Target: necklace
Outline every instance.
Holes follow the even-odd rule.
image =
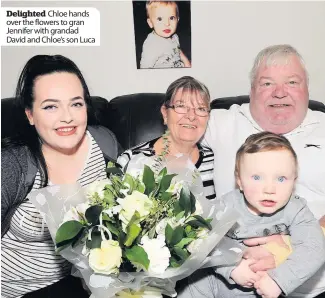
[[[170,134],[170,130],[169,132],[168,128],[162,136],[163,143],[163,147],[162,151],[159,155],[159,156],[164,157],[170,154],[170,143],[171,143],[169,139]],[[181,154],[183,155],[187,154],[190,158],[196,147],[195,147],[191,149],[189,153],[183,153],[177,150],[177,154]]]
[[[169,141],[170,130],[169,132],[168,128],[162,136],[163,144],[163,148],[161,152],[161,153],[156,156],[154,165],[153,166],[156,171],[160,171],[164,163],[162,162],[165,160],[166,156],[170,154],[170,139]],[[200,172],[194,167],[192,175],[192,182],[194,182],[199,176],[200,178]],[[188,155],[190,159],[193,152],[196,147],[194,147],[188,154]],[[178,151],[179,154],[185,154],[183,153],[182,153]]]

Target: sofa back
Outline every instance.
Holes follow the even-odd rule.
[[[113,131],[121,145],[125,149],[130,148],[136,145],[160,136],[162,135],[165,129],[160,111],[161,105],[164,99],[164,94],[160,93],[136,93],[138,94],[133,94],[116,97],[109,102],[109,107],[108,128]]]
[[[100,125],[103,125],[113,131],[121,145],[125,149],[132,147],[138,144],[160,136],[165,130],[160,110],[164,97],[164,93],[139,93],[115,97],[110,102],[101,97],[92,97],[95,112]],[[14,135],[16,131],[15,122],[15,111],[12,98],[7,98],[1,100],[1,138]],[[241,104],[249,102],[249,96],[237,96],[235,97],[230,97],[214,99],[211,103],[211,109],[229,109],[232,104]],[[309,100],[309,109],[321,111],[325,113],[325,105],[320,102]]]

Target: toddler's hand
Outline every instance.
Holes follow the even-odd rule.
[[[256,288],[258,294],[262,296],[264,298],[275,298],[279,297],[282,292],[280,288],[277,284],[267,273],[268,272],[260,272],[256,273],[260,276],[260,279],[254,283],[254,287]]]
[[[237,267],[232,271],[230,276],[237,284],[248,288],[253,287],[254,283],[258,281],[260,278],[260,276],[252,271],[249,266],[255,262],[255,260],[253,259],[243,259]]]

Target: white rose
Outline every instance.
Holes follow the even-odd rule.
[[[169,265],[169,259],[171,256],[169,249],[166,246],[165,240],[165,236],[163,235],[158,235],[157,238],[150,239],[148,236],[144,236],[141,241],[141,245],[147,254],[148,256],[149,261],[150,261],[148,270],[149,274],[151,274],[155,275],[164,273],[166,269]]]
[[[148,197],[148,196],[144,194],[137,191],[134,191],[131,195],[127,195],[124,199],[119,198],[117,201],[122,207],[122,210],[119,215],[120,220],[126,225],[128,224],[132,217],[135,211],[138,211],[140,215],[140,219],[144,219],[146,216],[150,214],[150,211],[152,207],[153,203]]]
[[[101,248],[91,249],[89,255],[89,266],[93,269],[95,273],[107,274],[118,273],[118,268],[120,267],[122,259],[122,251],[120,247],[118,242],[113,240],[105,240],[101,242]]]
[[[105,180],[95,181],[87,186],[85,190],[86,196],[88,199],[91,198],[97,191],[98,196],[101,198],[105,197],[104,196],[104,189],[107,184],[111,185],[111,181],[107,179],[103,179]]]

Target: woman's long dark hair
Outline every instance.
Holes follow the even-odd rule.
[[[30,125],[24,110],[29,108],[32,112],[34,100],[34,88],[35,80],[41,76],[59,72],[67,72],[76,75],[79,79],[83,88],[85,102],[86,102],[88,118],[88,124],[91,123],[96,124],[96,120],[94,115],[88,87],[81,72],[75,63],[66,57],[59,55],[36,55],[28,61],[22,71],[18,80],[14,102],[15,108],[15,114],[12,116],[15,117],[17,134],[3,139],[1,142],[2,149],[18,146],[26,146],[30,151],[35,161],[40,172],[42,186],[46,186],[48,183],[48,173],[45,159],[42,150],[42,145],[38,134],[34,126]]]

